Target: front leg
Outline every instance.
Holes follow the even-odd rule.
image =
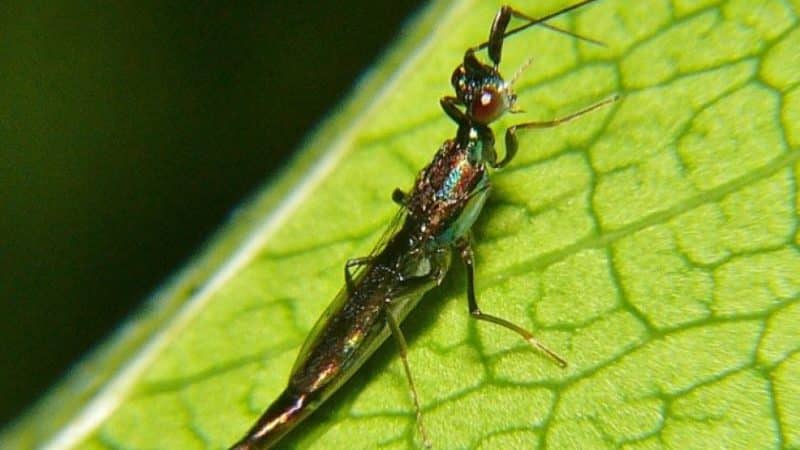
[[[460,126],[469,123],[470,120],[466,113],[465,113],[458,108],[463,105],[457,97],[445,96],[440,99],[440,104],[443,110],[454,122]]]
[[[496,67],[501,63],[502,47],[505,39],[510,36],[534,25],[538,25],[559,33],[565,34],[595,45],[606,46],[600,41],[580,35],[574,32],[551,25],[545,21],[552,19],[568,12],[579,8],[598,0],[585,0],[539,18],[532,17],[509,6],[502,6],[496,15],[492,24],[488,41],[472,49],[477,50],[485,47],[489,57]],[[512,17],[527,21],[528,23],[511,30],[507,30],[510,21]]]
[[[506,151],[503,160],[492,164],[492,168],[501,168],[508,164],[516,154],[518,147],[518,140],[516,134],[517,130],[521,129],[542,128],[546,128],[555,127],[570,121],[578,117],[619,100],[620,96],[616,94],[608,98],[584,108],[574,113],[548,121],[520,123],[512,126],[507,129],[505,135],[505,143]]]
[[[474,285],[474,258],[469,236],[457,242],[456,247],[465,265],[467,277],[467,296],[469,311],[471,316],[476,319],[494,323],[517,333],[530,344],[541,351],[550,358],[560,367],[565,368],[568,362],[548,348],[534,337],[532,333],[521,327],[504,319],[491,315],[483,313],[478,306],[475,294]]]

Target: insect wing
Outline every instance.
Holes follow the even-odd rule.
[[[334,299],[327,307],[310,331],[300,351],[292,369],[292,374],[296,373],[309,357],[310,350],[320,344],[320,339],[325,332],[331,328],[331,321],[338,317],[348,303],[353,301],[353,296],[356,290],[370,266],[369,262],[357,269],[353,276],[353,284],[356,288],[351,292],[346,285],[339,291]],[[400,208],[382,235],[378,242],[370,253],[370,257],[378,254],[383,251],[387,244],[402,226],[406,217],[406,212],[404,208]]]

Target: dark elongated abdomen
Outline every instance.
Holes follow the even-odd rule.
[[[295,393],[287,388],[267,409],[242,440],[233,445],[230,450],[257,450],[268,449],[275,444],[298,423],[315,410],[308,407],[309,400],[308,396]]]
[[[391,314],[398,322],[402,321],[427,290],[440,282],[449,267],[450,251],[440,251],[420,256],[403,247],[410,241],[407,234],[402,231],[391,237],[382,253],[375,254],[373,260],[355,279],[351,289],[343,288],[316,323],[303,346],[290,375],[288,386],[263,414],[247,434],[230,450],[264,450],[273,446],[348,380],[388,337],[390,330],[385,314]]]

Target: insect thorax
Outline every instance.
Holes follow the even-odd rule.
[[[480,130],[470,127],[463,127],[456,139],[446,141],[435,155],[433,160],[418,176],[407,204],[410,214],[417,223],[420,237],[430,239],[437,245],[449,245],[468,231],[480,211],[489,183],[486,168],[487,154],[494,155],[492,133],[486,129]]]

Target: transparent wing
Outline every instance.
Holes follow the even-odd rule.
[[[351,299],[352,293],[348,291],[347,287],[343,286],[332,301],[321,315],[308,335],[300,351],[292,369],[292,373],[296,372],[309,356],[309,352],[318,345],[322,335],[329,329],[332,318],[337,316]],[[389,225],[385,230],[369,255],[371,257],[381,253],[403,225],[407,214],[405,208],[401,207],[395,215]],[[353,275],[353,280],[357,290],[362,278],[371,264],[369,263],[358,268]]]

